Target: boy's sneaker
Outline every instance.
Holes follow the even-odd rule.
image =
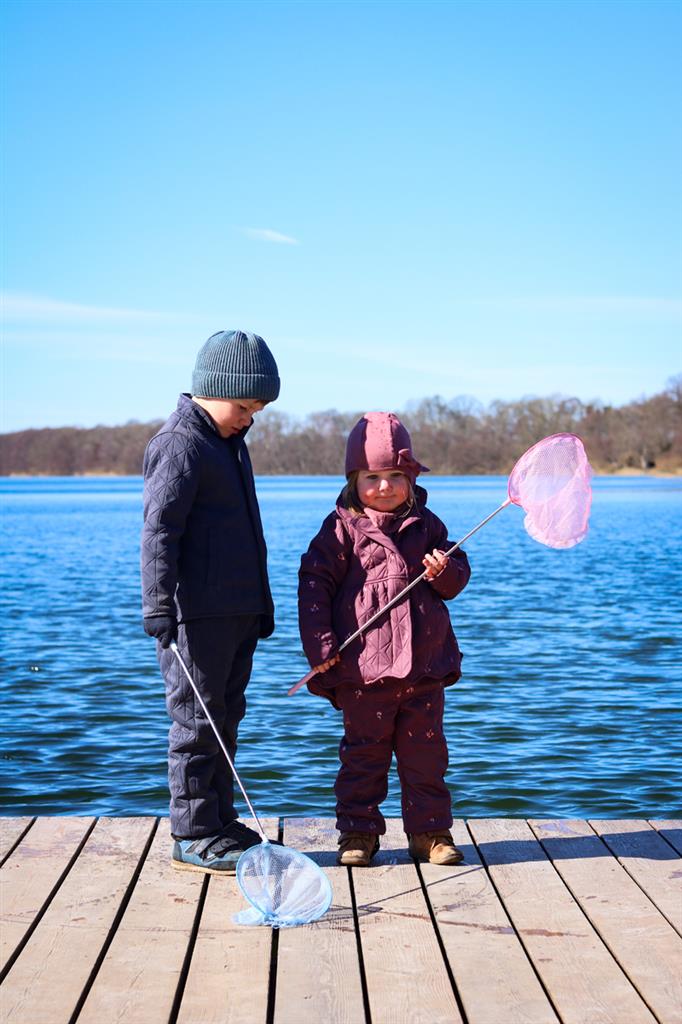
[[[175,840],[172,853],[172,866],[177,869],[220,874],[234,874],[239,857],[247,849],[261,842],[260,835],[237,821],[233,821],[217,835],[192,839]]]
[[[373,834],[354,832],[341,832],[338,840],[339,850],[337,856],[337,863],[342,865],[360,867],[368,866],[372,858],[378,851],[380,847],[379,838]]]
[[[416,860],[442,865],[452,865],[460,863],[463,859],[464,855],[455,845],[449,829],[422,833],[408,834],[408,847],[410,855]]]

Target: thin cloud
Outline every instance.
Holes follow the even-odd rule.
[[[168,318],[170,314],[132,309],[96,306],[62,301],[31,294],[7,292],[0,294],[0,305],[4,321],[16,324],[38,323],[103,323],[141,321],[160,321]]]
[[[546,312],[558,314],[599,314],[671,316],[676,318],[682,316],[682,300],[661,296],[577,295],[568,295],[520,296],[494,297],[484,300],[477,300],[476,304],[492,306],[498,309],[511,309],[530,312]]]
[[[243,229],[247,236],[258,240],[272,242],[279,244],[294,245],[299,245],[300,241],[292,237],[271,229],[248,228]]]

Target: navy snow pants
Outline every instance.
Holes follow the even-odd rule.
[[[170,815],[171,833],[176,838],[196,838],[216,834],[237,817],[234,807],[234,781],[224,755],[196,697],[171,649],[164,650],[157,644],[159,662],[166,685],[166,705],[170,717],[168,773],[170,796]],[[192,620],[179,624],[178,647],[234,761],[237,748],[237,728],[246,710],[245,690],[251,673],[252,661],[260,629],[260,615],[245,615]]]
[[[417,833],[451,828],[452,822],[451,797],[444,780],[448,764],[448,750],[443,728],[444,692],[441,684],[406,685],[393,680],[358,689],[340,686],[336,688],[334,696],[342,712],[345,732],[339,748],[341,767],[335,784],[337,821],[339,831],[385,833],[385,821],[378,807],[388,792],[388,774],[394,752],[401,786],[403,823],[406,833]]]

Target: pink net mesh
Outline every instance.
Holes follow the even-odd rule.
[[[587,533],[591,501],[591,469],[581,439],[569,433],[558,433],[545,438],[527,450],[514,466],[508,482],[509,499],[526,511],[524,525],[531,538],[553,548],[569,548],[583,540]]]

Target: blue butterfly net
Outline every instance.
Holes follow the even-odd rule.
[[[233,920],[240,925],[265,925],[275,928],[292,927],[316,921],[326,913],[332,903],[332,889],[327,876],[311,858],[293,849],[265,841],[246,850],[239,859],[236,870],[237,881],[251,907],[234,915]]]

